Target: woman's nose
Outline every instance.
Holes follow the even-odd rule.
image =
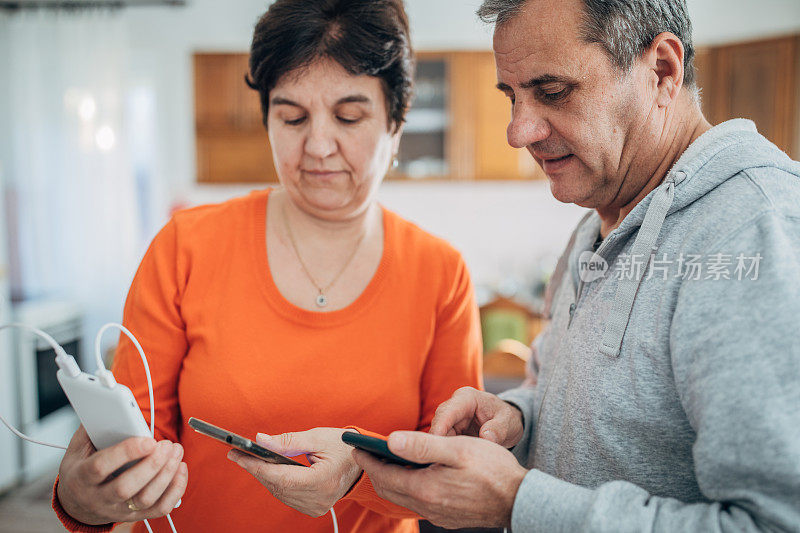
[[[305,144],[305,152],[310,156],[315,158],[322,159],[334,154],[338,149],[337,140],[335,136],[335,129],[329,124],[323,121],[312,121]]]
[[[516,105],[512,113],[512,119],[507,128],[507,138],[509,145],[515,148],[522,148],[543,140],[549,137],[551,133],[549,123],[537,110],[530,106],[522,106]]]

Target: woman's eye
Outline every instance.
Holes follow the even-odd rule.
[[[292,126],[296,126],[302,124],[305,120],[306,116],[302,116],[296,119],[284,119],[284,123],[287,125]]]
[[[361,118],[352,118],[341,116],[337,117],[339,121],[345,124],[353,124],[357,123],[360,119]]]

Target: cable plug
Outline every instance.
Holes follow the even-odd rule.
[[[114,377],[112,372],[106,369],[101,369],[96,370],[95,374],[98,378],[101,384],[110,389],[113,389],[116,385],[116,381]]]
[[[75,359],[62,350],[59,350],[57,354],[55,361],[58,367],[66,373],[69,377],[74,378],[80,375],[81,371]]]

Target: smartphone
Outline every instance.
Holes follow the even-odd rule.
[[[267,449],[246,438],[228,431],[196,418],[192,417],[188,420],[188,424],[196,431],[202,434],[213,438],[234,448],[264,461],[275,464],[282,464],[298,466],[306,466],[294,460]]]
[[[414,468],[425,468],[431,464],[422,464],[409,461],[396,455],[389,450],[387,440],[365,435],[352,431],[348,431],[342,434],[342,441],[351,446],[368,452],[386,461],[391,463]]]

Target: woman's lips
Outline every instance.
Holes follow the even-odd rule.
[[[345,171],[321,170],[303,170],[304,173],[312,177],[319,178],[329,178],[343,173]]]
[[[542,159],[542,167],[545,173],[548,174],[557,172],[561,170],[572,162],[575,156],[572,154],[566,154],[568,155],[558,158]]]

